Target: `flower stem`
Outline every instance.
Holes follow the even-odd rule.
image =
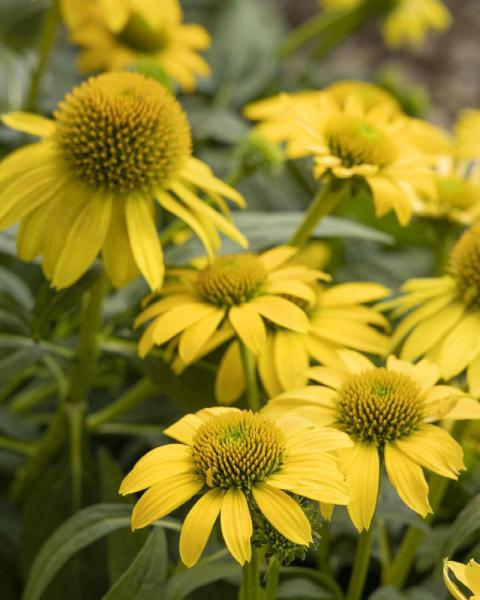
[[[395,556],[389,568],[385,571],[384,582],[385,585],[391,585],[401,589],[407,580],[411,569],[416,557],[416,552],[424,536],[424,531],[411,526],[407,531]],[[433,522],[435,512],[440,508],[451,481],[450,479],[434,474],[431,478],[429,484],[429,498],[431,507],[433,512],[426,517],[425,522],[426,524]],[[462,437],[463,433],[468,425],[468,421],[459,421],[454,424],[451,434],[457,439]]]
[[[326,520],[322,525],[320,533],[320,539],[317,551],[317,567],[322,573],[330,574],[331,571],[329,563],[330,553],[330,523]]]
[[[90,390],[95,369],[98,351],[98,333],[101,322],[102,301],[105,293],[106,283],[102,274],[91,287],[82,317],[82,325],[79,336],[76,357],[71,372],[69,390],[66,399],[66,412],[69,424],[70,436],[70,463],[72,479],[72,501],[73,509],[77,510],[81,507],[82,501],[83,442],[85,426],[85,414],[87,406],[87,398]]]
[[[434,248],[434,276],[442,276],[446,267],[449,255],[455,236],[456,226],[452,223],[447,221],[442,223],[437,223],[437,239]]]
[[[252,548],[252,554],[250,562],[245,563],[243,567],[243,580],[239,595],[239,600],[260,600],[261,596],[261,593],[259,577],[260,572],[259,563],[259,552],[257,548]]]
[[[46,11],[42,22],[40,36],[38,61],[31,78],[30,85],[25,104],[25,109],[32,111],[36,111],[41,82],[45,71],[48,64],[51,52],[55,43],[56,35],[61,18],[59,0],[52,0],[50,8]]]
[[[115,418],[127,411],[137,406],[148,397],[155,393],[156,387],[149,378],[144,377],[138,381],[133,385],[114,402],[110,404],[103,409],[94,413],[87,418],[87,429],[94,430],[104,424],[115,420]]]
[[[310,240],[311,234],[323,217],[331,213],[338,204],[345,193],[345,188],[349,188],[348,184],[341,182],[338,188],[334,179],[325,180],[325,182],[317,192],[310,205],[303,221],[297,230],[291,238],[289,244],[293,246],[303,247]]]
[[[271,557],[267,572],[267,579],[265,591],[264,600],[275,600],[277,596],[276,594],[278,585],[280,570],[280,564],[278,560]]]
[[[259,392],[257,382],[255,358],[253,354],[246,346],[243,342],[240,342],[240,346],[243,366],[244,369],[248,406],[254,413],[260,409],[260,403]]]
[[[370,528],[359,535],[354,563],[352,572],[345,600],[362,600],[364,587],[368,571],[372,544],[373,520],[370,527]]]

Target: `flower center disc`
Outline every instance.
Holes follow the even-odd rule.
[[[218,258],[213,264],[208,266],[199,273],[197,280],[197,289],[202,298],[211,303],[221,306],[239,305],[248,301],[259,293],[267,276],[267,271],[259,259],[252,254],[234,254]]]
[[[472,227],[465,232],[456,243],[451,251],[447,268],[447,272],[457,280],[460,290],[463,295],[463,299],[466,305],[476,309],[480,309],[480,225]]]
[[[422,419],[422,410],[418,398],[421,392],[419,386],[407,375],[382,368],[375,368],[351,376],[339,390],[340,398],[338,403],[339,413],[338,423],[344,431],[360,441],[365,442],[374,442],[378,447],[409,434],[416,428]]]
[[[381,166],[385,166],[394,160],[396,156],[396,150],[393,143],[381,130],[364,119],[348,116],[341,116],[330,120],[326,129],[326,139],[332,153],[340,158],[345,166],[350,167],[367,164]]]
[[[54,115],[57,123],[56,138],[62,156],[76,175],[86,183],[97,189],[108,190],[120,194],[127,194],[134,190],[150,191],[165,184],[180,171],[191,152],[191,136],[188,122],[179,104],[161,84],[138,73],[109,73],[90,78],[66,96]]]
[[[145,53],[151,53],[160,52],[168,43],[167,33],[164,29],[154,30],[148,25],[140,14],[133,12],[124,28],[118,35],[118,39],[121,43],[138,52]]]
[[[234,412],[213,417],[198,429],[193,440],[193,458],[200,473],[205,479],[208,486],[225,488],[238,487],[248,491],[254,483],[264,480],[281,466],[285,443],[284,434],[277,426],[260,415],[249,412]]]

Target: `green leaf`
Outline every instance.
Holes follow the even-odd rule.
[[[480,527],[480,495],[476,495],[461,512],[450,527],[450,534],[447,539],[448,540],[444,548],[444,556],[451,557],[456,550],[468,537],[476,532]]]
[[[104,596],[102,600],[150,600],[155,597],[160,597],[160,589],[165,582],[167,575],[168,559],[166,537],[164,530],[159,527],[152,531],[143,547],[129,568],[124,574]]]
[[[33,297],[31,291],[21,278],[4,267],[0,265],[0,294],[5,294],[13,298],[23,309],[31,310],[33,303]]]
[[[299,211],[273,212],[275,213],[246,211],[234,213],[233,217],[234,223],[246,236],[250,243],[250,250],[256,251],[286,243],[304,218],[304,213]],[[351,220],[337,217],[326,217],[317,227],[314,232],[315,237],[322,238],[346,238],[359,239],[389,244],[393,243],[393,238],[382,232]],[[181,264],[189,261],[196,257],[204,255],[204,250],[200,243],[195,237],[190,242],[180,247],[169,247],[166,251],[166,258],[169,263]],[[226,254],[238,251],[238,246],[230,240],[224,239],[220,253]]]
[[[190,598],[190,594],[195,590],[218,580],[233,578],[239,578],[241,573],[239,565],[230,561],[224,561],[212,564],[207,558],[191,569],[177,573],[169,580],[164,597],[165,600],[182,600],[186,598]]]
[[[12,376],[17,376],[19,373],[33,364],[44,354],[44,349],[37,345],[33,345],[33,346],[20,349],[0,360],[0,387],[5,385],[10,380]]]
[[[212,83],[217,92],[215,104],[224,106],[231,103],[236,106],[241,106],[258,95],[273,79],[277,68],[275,53],[282,35],[283,27],[278,12],[274,10],[266,3],[255,0],[232,0],[222,3],[223,7],[213,32],[213,44],[208,56],[213,72]]]
[[[23,595],[21,600],[39,600],[51,581],[69,559],[81,550],[95,541],[111,532],[123,527],[129,527],[131,509],[128,505],[116,504],[97,504],[82,510],[66,521],[50,536],[40,550],[31,568]]]

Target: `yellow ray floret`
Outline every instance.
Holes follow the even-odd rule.
[[[349,351],[339,351],[342,362],[337,368],[314,367],[309,370],[310,377],[319,384],[285,392],[271,400],[265,409],[265,415],[278,416],[291,409],[322,426],[333,427],[348,434],[354,443],[353,447],[338,451],[352,496],[348,511],[353,523],[359,531],[369,528],[377,502],[380,471],[380,456],[383,456],[388,477],[404,503],[424,518],[431,510],[428,497],[428,487],[422,467],[455,480],[464,466],[462,448],[444,428],[433,423],[443,418],[454,419],[480,418],[480,403],[455,388],[436,384],[440,376],[439,367],[425,360],[414,364],[390,356],[384,367],[377,367],[360,353]]]
[[[398,298],[384,304],[385,309],[394,309],[393,316],[403,316],[392,337],[392,349],[401,345],[400,356],[407,360],[414,360],[424,356],[438,363],[444,378],[448,380],[458,375],[466,369],[470,391],[477,396],[480,392],[480,227],[476,225],[468,229],[457,242],[451,251],[445,274],[441,277],[409,280],[402,288],[403,294]]]
[[[160,2],[153,0],[86,0],[80,3],[76,0],[62,0],[62,6],[64,19],[69,30],[71,40],[83,48],[79,58],[79,68],[84,71],[117,70],[133,65],[145,57],[153,59],[175,80],[187,91],[194,91],[196,76],[207,76],[211,73],[208,64],[197,52],[210,46],[210,36],[202,26],[194,24],[184,24],[181,6],[177,0],[164,0]]]
[[[292,494],[331,504],[346,504],[350,499],[334,451],[352,445],[347,435],[332,429],[317,427],[308,420],[293,416],[272,420],[261,415],[235,409],[216,407],[185,416],[166,430],[165,434],[179,442],[154,449],[141,458],[122,482],[119,493],[126,494],[146,490],[135,506],[132,515],[132,529],[144,527],[165,516],[199,493],[199,497],[185,519],[180,536],[180,555],[186,566],[191,567],[197,562],[205,547],[214,524],[219,516],[224,542],[232,555],[241,565],[251,560],[252,511],[260,512],[279,533],[295,544],[308,546],[312,539],[310,522]]]
[[[72,91],[58,107],[52,120],[25,113],[11,113],[2,117],[7,126],[41,137],[41,141],[16,150],[0,163],[0,229],[21,222],[17,243],[19,257],[27,261],[42,255],[44,272],[55,288],[64,288],[74,283],[101,253],[107,273],[114,285],[121,286],[142,274],[152,289],[161,288],[164,271],[162,251],[155,224],[155,204],[182,220],[198,235],[210,256],[220,245],[217,229],[245,247],[247,242],[226,217],[215,210],[215,205],[224,211],[224,196],[242,206],[244,201],[240,194],[215,177],[208,166],[192,156],[190,128],[186,116],[177,101],[158,82],[133,73],[111,73],[91,78]]]
[[[456,600],[478,600],[480,597],[480,565],[472,559],[465,565],[461,563],[445,559],[443,574],[445,583],[448,589]],[[455,583],[451,579],[449,571],[453,572],[456,578],[464,586],[470,590],[471,595],[467,596],[460,591]]]

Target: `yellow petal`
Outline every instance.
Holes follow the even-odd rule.
[[[467,372],[467,379],[470,393],[477,397],[480,396],[480,352],[472,361],[468,367]]]
[[[158,483],[163,480],[177,474],[184,473],[194,473],[195,469],[195,465],[193,461],[190,448],[182,444],[168,444],[157,448],[150,451],[141,458],[123,480],[120,488],[119,493],[123,495],[133,493],[147,488]]]
[[[250,308],[248,304],[240,306],[235,306],[231,307],[228,313],[228,317],[231,324],[237,334],[243,342],[254,354],[258,354],[265,343],[266,337],[266,330],[262,319],[256,311]]]
[[[443,575],[445,584],[447,588],[451,593],[456,600],[468,600],[466,596],[462,593],[460,591],[450,578],[449,573],[449,568],[453,571],[456,577],[466,585],[465,569],[465,565],[453,561],[449,561],[445,559],[444,562]]]
[[[283,389],[292,389],[300,387],[307,383],[307,378],[305,374],[309,366],[309,356],[306,350],[302,334],[294,332],[280,330],[274,334],[273,339],[273,356],[269,359],[274,361],[279,381]]]
[[[2,115],[1,120],[7,127],[39,137],[49,137],[55,132],[55,123],[54,121],[32,113],[18,111]]]
[[[389,289],[382,285],[374,283],[347,283],[333,286],[326,290],[322,291],[320,298],[320,303],[322,307],[350,306],[354,304],[375,301],[386,297],[391,293]]]
[[[170,426],[164,430],[164,434],[184,444],[192,445],[193,439],[197,429],[202,425],[202,420],[193,414],[187,414]]]
[[[475,595],[480,594],[480,564],[476,563],[473,559],[468,562],[465,568],[465,574],[468,586]]]
[[[132,513],[132,530],[141,528],[149,525],[165,516],[186,502],[193,496],[200,491],[204,484],[199,478],[191,474],[183,474],[174,476],[148,489],[142,496],[135,506]]]
[[[344,383],[348,376],[343,370],[327,367],[318,366],[310,368],[307,372],[309,378],[319,383],[338,390]]]
[[[253,496],[259,508],[267,520],[271,523],[273,527],[289,540],[297,544],[308,546],[312,540],[310,523],[302,510],[295,500],[280,490],[269,486],[266,484],[257,484],[252,489]]]
[[[471,398],[463,397],[459,398],[455,405],[450,411],[445,414],[444,418],[453,420],[474,419],[480,419],[480,403],[477,399]]]
[[[309,326],[309,321],[304,311],[291,302],[283,298],[272,296],[265,296],[254,299],[249,305],[255,309],[259,314],[276,324],[289,329],[302,333],[307,333]]]
[[[396,445],[405,455],[416,462],[420,465],[448,478],[457,479],[459,471],[464,468],[463,459],[463,452],[462,448],[447,431],[439,427],[429,424],[425,424],[417,431],[402,439],[397,440]]]
[[[374,444],[356,443],[353,449],[343,449],[338,451],[344,467],[347,483],[353,498],[347,508],[351,519],[358,531],[369,530],[377,502],[379,479],[379,462],[378,449]]]
[[[116,33],[121,31],[127,23],[129,16],[130,9],[127,0],[98,0],[105,20],[107,25],[111,31]]]
[[[232,555],[241,565],[251,560],[251,548],[250,541],[253,531],[251,516],[245,496],[242,491],[236,488],[230,488],[225,495],[221,509],[221,527],[223,536],[227,547]]]
[[[179,353],[182,360],[186,365],[194,361],[222,321],[225,314],[225,309],[218,308],[217,310],[205,316],[200,320],[195,323],[184,330],[180,338],[179,349]]]
[[[446,337],[443,344],[440,356],[440,363],[445,379],[451,379],[465,369],[468,365],[480,352],[480,316],[476,313],[466,316],[458,323]]]
[[[245,380],[242,360],[239,343],[236,341],[231,343],[225,352],[221,360],[217,373],[215,384],[215,397],[220,404],[231,404],[238,400],[245,390]]]
[[[405,504],[424,518],[429,513],[433,512],[429,503],[428,496],[428,485],[425,479],[422,468],[419,465],[412,461],[393,444],[386,444],[384,453],[386,470],[390,480],[393,486]]]
[[[206,303],[192,301],[176,306],[159,317],[155,322],[155,327],[154,340],[156,345],[161,345],[163,344],[202,319],[210,315],[219,313],[217,307]]]
[[[190,568],[196,564],[205,547],[213,527],[221,509],[224,496],[224,492],[219,489],[212,489],[202,496],[196,503],[189,512],[184,521],[180,535],[179,546],[180,555],[183,562],[186,566]]]
[[[118,198],[114,198],[112,206],[111,219],[110,226],[103,245],[102,255],[106,271],[111,281],[115,287],[120,287],[132,281],[140,276],[140,271],[133,256],[129,240],[125,214],[125,209],[124,202]]]
[[[275,396],[281,393],[284,389],[280,383],[274,362],[272,359],[274,343],[274,334],[267,335],[266,344],[258,356],[257,361],[259,377],[266,392],[269,397]]]
[[[148,284],[152,290],[156,290],[160,289],[163,281],[164,271],[163,254],[155,224],[150,201],[140,196],[130,196],[126,201],[126,220],[131,249],[137,265]]]
[[[298,252],[298,248],[290,246],[278,246],[262,253],[259,257],[259,259],[265,267],[268,272],[270,272],[278,268],[292,258]]]
[[[58,289],[67,287],[76,282],[86,271],[99,253],[103,245],[110,223],[112,200],[111,196],[100,197],[95,194],[86,204],[74,222],[66,238],[65,243],[57,260],[52,280],[52,286]]]
[[[368,370],[375,368],[375,365],[371,361],[361,354],[357,352],[350,350],[341,350],[337,352],[344,364],[350,372],[355,374],[363,371]]]

